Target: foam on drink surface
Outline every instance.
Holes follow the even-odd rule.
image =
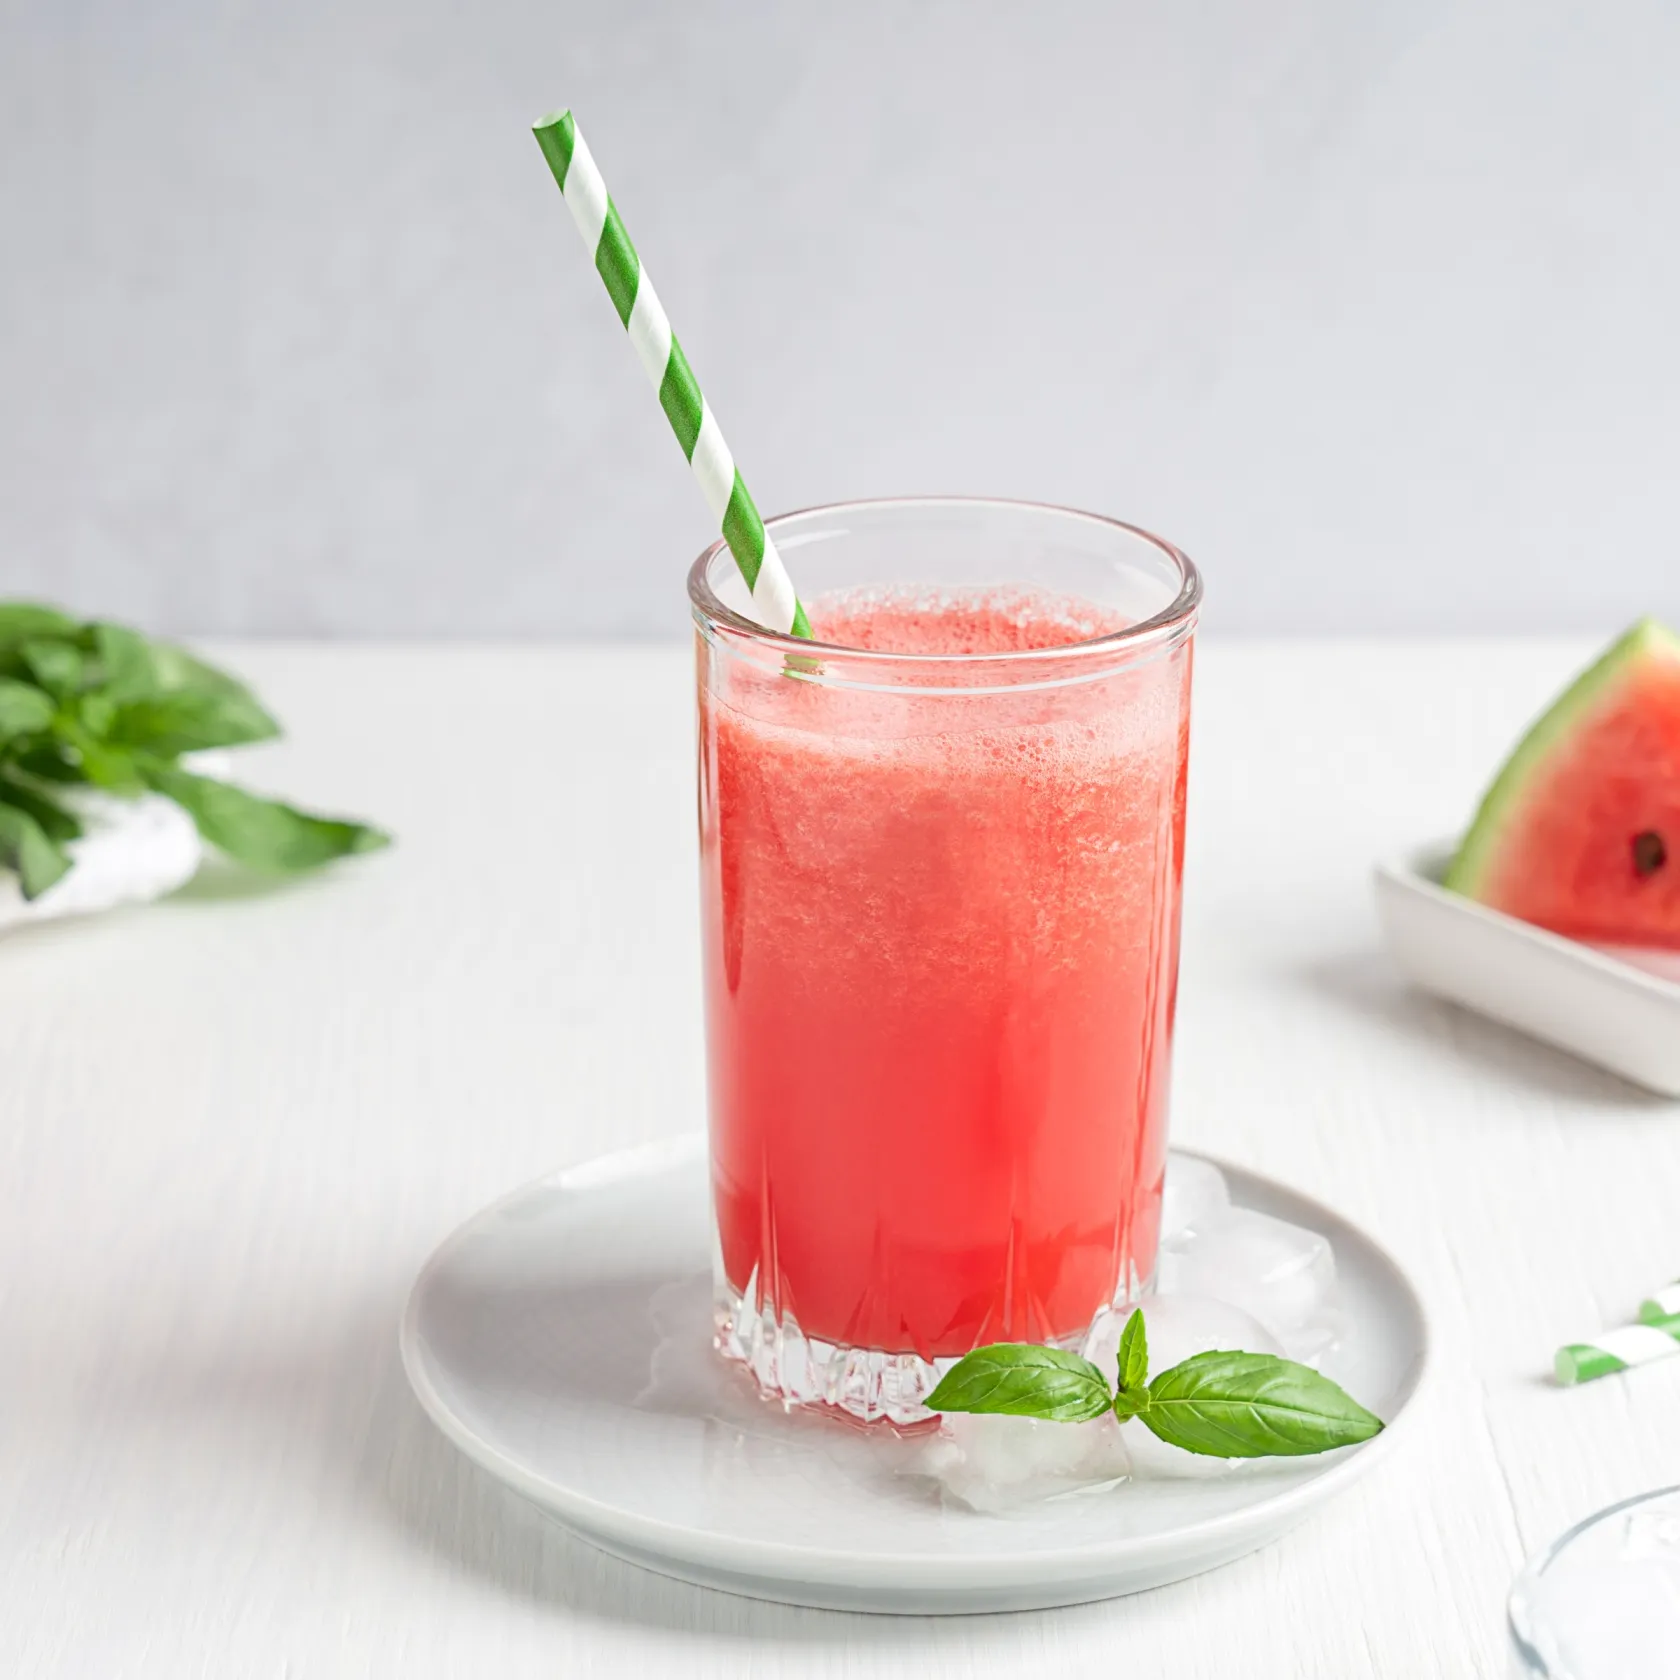
[[[921,932],[948,959],[968,949],[989,960],[1002,926],[1040,946],[1060,940],[1069,959],[1089,937],[1125,936],[1128,924],[1113,919],[1118,899],[1145,912],[1157,894],[1151,858],[1174,817],[1175,764],[1183,749],[1182,667],[1164,662],[1118,667],[1092,680],[1004,660],[999,669],[913,667],[914,686],[880,690],[802,682],[773,671],[739,671],[723,695],[723,731],[740,794],[773,809],[778,846],[790,871],[830,876],[857,864],[862,880],[878,884],[882,827],[913,827],[937,844],[903,852],[890,898],[859,894],[850,935],[866,939],[876,908],[896,918],[905,895],[949,906]],[[1127,626],[1120,614],[1074,598],[1017,590],[930,594],[874,590],[820,597],[808,608],[818,638],[869,651],[918,656],[1030,654],[1111,634]],[[759,903],[780,925],[773,937],[797,940],[833,916],[826,893]],[[926,695],[918,686],[929,682],[977,691]],[[953,894],[953,871],[968,879],[969,891]],[[897,920],[880,934],[899,945]],[[864,670],[855,681],[891,681]]]
[[[816,598],[808,608],[815,638],[848,648],[911,655],[990,655],[1066,646],[1120,632],[1129,626],[1127,616],[1080,598],[1044,591],[1000,587],[981,590],[937,590],[869,589],[835,592]]]

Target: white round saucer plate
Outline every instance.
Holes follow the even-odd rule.
[[[1089,1601],[1159,1586],[1229,1562],[1271,1541],[1371,1469],[1403,1440],[1427,1364],[1428,1324],[1418,1295],[1395,1261],[1354,1226],[1309,1198],[1222,1162],[1235,1201],[1325,1233],[1337,1254],[1346,1332],[1322,1368],[1390,1424],[1372,1443],[1308,1459],[1263,1461],[1211,1479],[1142,1481],[1042,1502],[1010,1516],[985,1516],[941,1500],[937,1485],[908,1471],[921,1444],[824,1415],[783,1410],[760,1399],[743,1369],[726,1364],[711,1348],[710,1229],[705,1141],[694,1136],[616,1154],[542,1179],[474,1216],[436,1251],[414,1284],[401,1331],[403,1361],[418,1398],[445,1435],[473,1460],[596,1546],[650,1570],[728,1592],[822,1608],[924,1614],[1039,1608]]]

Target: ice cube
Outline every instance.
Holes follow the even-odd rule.
[[[1226,1212],[1230,1205],[1229,1190],[1222,1172],[1211,1163],[1197,1157],[1174,1152],[1169,1154],[1165,1174],[1160,1236],[1163,1241],[1189,1230],[1200,1229]]]
[[[1198,1353],[1217,1350],[1279,1354],[1283,1351],[1277,1339],[1249,1313],[1224,1301],[1196,1296],[1159,1294],[1142,1302],[1151,1374],[1158,1374]],[[1158,1439],[1140,1420],[1130,1419],[1119,1429],[1137,1477],[1200,1478],[1222,1474],[1243,1462],[1192,1454]],[[1082,1352],[1112,1381],[1116,1378],[1119,1337],[1130,1308],[1103,1313],[1088,1334]]]
[[[1303,1358],[1324,1347],[1333,1310],[1336,1262],[1325,1236],[1251,1209],[1233,1208],[1203,1228],[1187,1231],[1162,1244],[1157,1281],[1163,1294],[1207,1295],[1242,1309],[1270,1330],[1294,1357]]]
[[[1120,1426],[1121,1437],[1132,1462],[1134,1475],[1137,1481],[1206,1479],[1224,1475],[1250,1461],[1192,1453],[1160,1439],[1138,1418],[1133,1417]]]
[[[1139,1303],[1144,1315],[1150,1372],[1160,1372],[1201,1352],[1219,1350],[1281,1354],[1280,1342],[1249,1313],[1223,1300],[1200,1296],[1159,1293]],[[1080,1352],[1099,1367],[1112,1386],[1117,1377],[1118,1342],[1131,1308],[1104,1311],[1090,1329]]]
[[[1119,1427],[1111,1415],[1082,1424],[1000,1415],[950,1413],[942,1418],[940,1434],[928,1443],[914,1469],[938,1480],[946,1492],[974,1510],[996,1515],[1055,1496],[1115,1482],[1127,1476],[1131,1467]]]

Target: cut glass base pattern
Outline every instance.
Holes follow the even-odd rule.
[[[715,1292],[714,1340],[722,1355],[748,1366],[765,1396],[780,1400],[787,1406],[830,1406],[864,1422],[889,1421],[903,1426],[930,1417],[922,1403],[954,1360],[927,1361],[912,1353],[894,1353],[840,1346],[804,1335],[792,1314],[779,1321],[768,1301],[758,1310],[750,1302],[758,1292],[756,1271],[744,1296],[720,1279]]]
[[[814,1406],[834,1408],[864,1423],[887,1422],[904,1427],[931,1419],[923,1403],[943,1375],[957,1362],[956,1356],[927,1360],[913,1353],[897,1353],[833,1344],[805,1334],[792,1314],[779,1319],[767,1299],[760,1308],[752,1304],[759,1294],[757,1271],[749,1278],[746,1292],[737,1292],[718,1271],[714,1279],[714,1343],[721,1355],[748,1367],[765,1397],[778,1400],[787,1408]],[[1121,1292],[1115,1305],[1139,1298],[1146,1290],[1134,1279],[1132,1288]],[[1084,1333],[1062,1340],[1059,1345],[1077,1349]]]

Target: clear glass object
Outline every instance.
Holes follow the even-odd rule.
[[[1529,1562],[1514,1585],[1509,1602],[1509,1624],[1513,1647],[1511,1672],[1521,1680],[1645,1680],[1680,1672],[1680,1487],[1669,1487],[1622,1501],[1584,1520]]]
[[[769,522],[820,639],[795,641],[752,623],[745,589],[722,542],[699,557],[689,579],[696,626],[704,971],[720,1348],[784,1403],[835,1406],[863,1420],[914,1421],[940,1369],[976,1345],[1009,1339],[1076,1344],[1098,1312],[1143,1290],[1153,1270],[1159,1224],[1178,948],[1192,644],[1201,586],[1193,565],[1170,544],[1113,520],[1054,508],[984,500],[921,499],[822,507]]]

